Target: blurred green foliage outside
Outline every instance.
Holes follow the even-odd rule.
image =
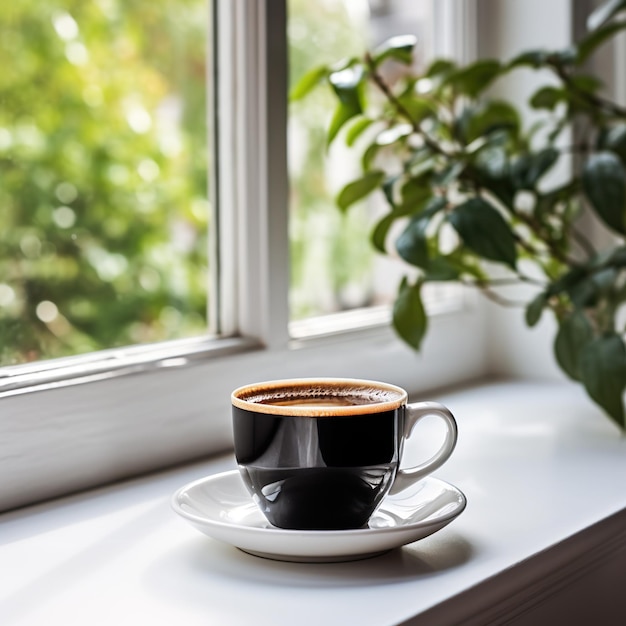
[[[206,331],[208,223],[206,132],[206,4],[197,0],[54,0],[22,0],[0,4],[0,363],[9,364],[202,333]]]
[[[338,211],[335,199],[336,193],[360,171],[360,164],[354,153],[337,142],[328,152],[326,144],[327,128],[335,107],[335,100],[331,92],[318,89],[304,99],[291,103],[289,122],[289,158],[291,189],[290,216],[290,245],[291,271],[290,308],[292,321],[372,304],[374,299],[372,273],[374,253],[368,241],[374,218],[365,204],[355,206],[345,213]],[[294,86],[302,76],[316,66],[334,62],[341,58],[362,55],[369,45],[369,4],[367,0],[337,0],[318,2],[303,0],[289,0],[289,84]]]

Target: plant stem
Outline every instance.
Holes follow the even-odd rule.
[[[489,288],[489,283],[474,281],[470,281],[461,279],[461,283],[466,286],[477,288],[489,299],[501,306],[511,308],[518,308],[526,306],[526,302],[513,301],[502,296],[496,293]]]
[[[366,52],[365,61],[369,69],[371,77],[374,83],[380,90],[391,104],[395,107],[399,114],[403,116],[410,124],[414,132],[421,137],[425,144],[434,152],[448,158],[454,158],[453,154],[449,153],[430,137],[412,117],[410,113],[402,103],[398,100],[382,77],[376,69],[375,64],[370,54]]]
[[[530,228],[533,233],[546,245],[550,253],[555,259],[568,266],[575,266],[579,264],[576,260],[568,258],[554,243],[549,236],[542,232],[542,225],[534,219],[519,212],[512,207],[508,208],[514,216]],[[538,255],[536,254],[538,253],[531,248],[525,247],[532,254]],[[520,238],[518,241],[525,248],[523,240]]]
[[[541,256],[541,252],[534,247],[531,243],[525,240],[516,232],[512,232],[514,238],[519,246],[522,248],[532,256],[537,258]]]
[[[520,281],[528,283],[537,286],[543,287],[547,287],[547,283],[538,279],[528,276],[518,272],[518,276]]]
[[[571,77],[560,64],[553,64],[552,66],[559,77],[567,87],[579,97],[595,108],[603,109],[607,112],[618,117],[622,118],[626,117],[626,109],[611,101],[591,93],[582,90],[572,81]]]

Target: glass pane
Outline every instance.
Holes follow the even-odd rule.
[[[359,176],[361,171],[359,150],[346,147],[343,141],[337,140],[327,150],[325,133],[334,109],[335,100],[327,90],[321,88],[291,105],[289,121],[289,160],[291,189],[290,224],[292,276],[290,294],[291,320],[295,320],[353,309],[391,303],[394,297],[400,277],[406,270],[399,262],[375,253],[369,241],[373,224],[384,209],[375,199],[351,207],[343,215],[335,205],[335,196],[344,185]],[[362,54],[391,36],[412,33],[418,36],[418,60],[424,65],[431,56],[432,0],[327,0],[312,3],[305,0],[289,0],[288,34],[290,61],[290,85],[295,84],[304,73],[318,65]]]
[[[206,333],[207,287],[207,195],[206,80],[207,0],[21,0],[0,3],[0,332],[0,365],[121,346]]]

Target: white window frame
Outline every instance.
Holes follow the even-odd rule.
[[[213,0],[212,23],[216,40],[210,53],[221,58],[213,77],[217,96],[210,114],[215,131],[210,140],[216,154],[213,167],[213,207],[220,206],[212,218],[213,279],[222,297],[212,316],[223,339],[209,337],[103,351],[93,354],[0,369],[0,475],[4,476],[0,497],[0,511],[228,450],[231,446],[229,394],[232,388],[254,380],[321,375],[383,379],[406,387],[412,395],[477,378],[487,373],[486,329],[480,303],[469,296],[466,305],[433,318],[423,350],[416,355],[397,338],[387,324],[353,328],[327,336],[291,341],[288,332],[288,272],[286,116],[286,9],[284,0]],[[436,1],[437,12],[460,8],[451,23],[453,31],[475,33],[473,2]]]

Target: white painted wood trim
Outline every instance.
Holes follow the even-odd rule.
[[[462,64],[470,62],[476,59],[478,51],[477,43],[478,31],[477,0],[464,0],[460,3],[456,0],[432,0],[432,5],[435,24],[434,49],[435,57],[440,57],[453,59]]]
[[[212,455],[231,448],[230,390],[253,381],[303,376],[330,376],[366,378],[396,383],[416,394],[448,384],[477,379],[486,369],[485,353],[468,349],[462,338],[466,335],[479,346],[485,332],[481,317],[465,312],[439,316],[432,321],[432,332],[420,354],[415,354],[398,340],[387,326],[335,336],[332,341],[299,342],[282,350],[254,349],[254,344],[232,345],[231,352],[212,358],[207,354],[194,358],[178,356],[154,366],[122,370],[119,375],[102,374],[84,379],[73,385],[66,381],[42,385],[27,393],[12,392],[0,398],[0,475],[4,476],[0,497],[0,511],[91,487],[141,473]]]
[[[217,73],[219,158],[220,162],[217,182],[220,205],[220,285],[225,297],[221,320],[222,331],[227,335],[234,333],[255,338],[271,349],[284,347],[288,341],[289,248],[288,243],[288,179],[286,153],[287,111],[286,7],[284,2],[236,0],[232,2],[217,0],[218,26],[217,33],[220,69]]]

